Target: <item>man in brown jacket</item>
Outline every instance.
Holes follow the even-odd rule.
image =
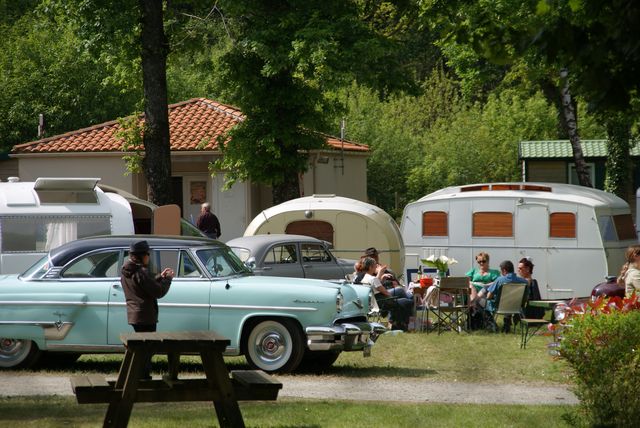
[[[155,332],[158,320],[158,304],[157,299],[166,295],[169,290],[174,273],[171,268],[166,268],[153,279],[148,270],[150,248],[147,241],[139,241],[130,245],[129,258],[124,264],[121,273],[121,282],[126,300],[128,322],[136,332]],[[142,378],[150,379],[150,361]]]

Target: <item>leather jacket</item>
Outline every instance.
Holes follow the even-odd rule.
[[[123,265],[121,273],[121,284],[123,288],[126,300],[128,324],[139,324],[147,325],[152,324],[157,324],[158,320],[158,304],[157,299],[166,295],[169,290],[172,279],[168,277],[164,278],[158,274],[155,278],[151,277],[147,268],[140,264],[128,259]]]

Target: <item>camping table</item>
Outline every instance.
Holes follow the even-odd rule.
[[[555,323],[555,318],[553,310],[556,305],[560,303],[566,303],[566,300],[529,300],[528,303],[529,306],[536,307],[544,308],[546,310],[551,310],[551,317],[550,322]]]
[[[211,331],[189,331],[187,332],[163,332],[122,334],[121,339],[126,347],[126,351],[114,389],[117,393],[117,398],[110,402],[104,421],[104,427],[121,427],[127,425],[138,390],[139,381],[147,362],[152,355],[160,353],[168,355],[169,369],[168,379],[178,382],[179,358],[181,353],[200,354],[209,388],[215,392],[213,400],[220,426],[244,427],[243,419],[234,392],[229,373],[223,359],[223,352],[231,341]],[[189,400],[194,391],[189,389],[176,391],[175,401]],[[168,392],[160,389],[156,391],[145,391],[145,394],[157,394],[158,398]]]

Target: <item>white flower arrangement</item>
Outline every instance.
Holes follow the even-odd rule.
[[[427,266],[431,267],[436,268],[438,272],[446,272],[449,268],[449,266],[459,262],[453,258],[450,258],[444,255],[437,257],[435,255],[431,255],[426,259],[421,259],[421,263]]]

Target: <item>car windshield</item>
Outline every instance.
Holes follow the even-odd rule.
[[[47,272],[50,268],[49,255],[47,254],[41,258],[21,275],[19,276],[25,279],[39,279],[43,277]]]
[[[225,247],[223,248],[214,248],[199,250],[196,253],[201,262],[202,262],[212,277],[222,277],[243,274],[250,274],[251,270],[243,264],[243,263],[230,248]]]

